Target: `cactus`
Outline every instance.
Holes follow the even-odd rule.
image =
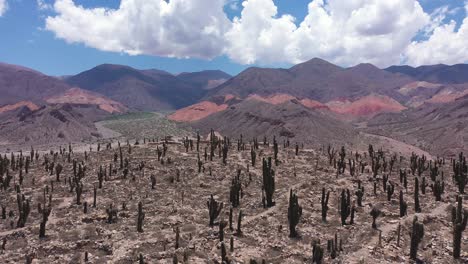
[[[340,200],[340,211],[341,221],[342,225],[346,225],[346,220],[351,213],[351,208],[350,193],[348,188],[345,192],[345,190],[342,190]]]
[[[227,256],[227,253],[224,242],[222,242],[221,245],[221,258],[222,256],[221,262],[222,264],[226,264],[230,263],[230,262]]]
[[[156,181],[156,177],[153,173],[150,177],[151,183],[151,189],[153,190],[155,189]]]
[[[357,197],[357,203],[359,207],[362,207],[362,200],[364,193],[364,188],[365,187],[361,186],[361,182],[359,179],[358,183],[358,187],[356,192],[355,193]]]
[[[241,226],[242,216],[243,216],[242,214],[242,210],[239,210],[238,220],[237,227],[236,235],[239,236],[243,235],[242,234]]]
[[[323,253],[324,253],[322,248],[320,245],[320,241],[314,241],[312,245],[313,247],[312,260],[312,264],[321,264],[323,260]]]
[[[414,189],[415,187],[414,194],[415,211],[416,213],[420,213],[421,211],[421,209],[419,201],[419,188],[418,179],[419,178],[415,177],[415,184]]]
[[[57,164],[55,168],[56,176],[56,181],[59,182],[60,182],[60,175],[63,169],[63,166],[61,164]]]
[[[253,147],[251,150],[251,161],[252,167],[255,167],[256,161],[256,153]]]
[[[346,166],[346,162],[345,160],[346,154],[344,146],[342,146],[339,155],[340,158],[339,158],[337,166],[338,172],[338,174],[343,174],[345,170]]]
[[[417,260],[417,252],[419,243],[421,242],[424,235],[424,228],[423,224],[419,223],[418,224],[418,219],[416,215],[413,220],[412,227],[410,234],[411,240],[410,254],[410,258],[413,260]]]
[[[271,207],[275,205],[275,203],[273,200],[273,196],[275,189],[275,173],[272,167],[271,160],[271,156],[267,159],[269,160],[263,159],[263,191],[265,192],[266,198],[266,207]]]
[[[223,207],[223,203],[218,203],[213,197],[213,195],[211,195],[209,201],[207,201],[207,204],[209,212],[209,225],[210,227],[214,226],[214,222],[220,213]]]
[[[453,160],[452,163],[453,170],[454,174],[453,176],[456,183],[461,194],[464,194],[465,192],[464,190],[466,185],[468,182],[468,167],[466,162],[466,158],[463,156],[463,152],[459,153],[459,157],[458,161]]]
[[[381,211],[381,210],[376,207],[373,207],[370,213],[373,219],[372,223],[372,227],[373,229],[377,229],[376,219],[377,219],[379,215],[380,217]]]
[[[143,233],[143,221],[145,217],[145,213],[143,211],[142,203],[141,200],[138,204],[138,210],[137,227],[137,231],[141,233],[142,231]]]
[[[226,227],[227,223],[225,221],[221,220],[218,224],[219,228],[219,234],[218,232],[220,242],[223,242],[224,240],[224,228]]]
[[[83,189],[83,184],[80,182],[76,184],[75,190],[77,199],[76,198],[76,203],[77,205],[81,205],[81,197]]]
[[[349,171],[351,176],[354,176],[356,172],[356,167],[355,160],[349,159],[348,158],[349,167]]]
[[[228,147],[227,143],[225,142],[222,149],[223,156],[222,161],[225,166],[227,163],[227,156],[229,148]]]
[[[242,185],[241,183],[240,176],[241,170],[239,169],[237,173],[237,176],[235,176],[231,183],[230,192],[230,201],[232,205],[232,207],[236,208],[240,205],[240,201],[242,189]]]
[[[387,187],[387,200],[390,201],[391,201],[392,196],[394,192],[395,187],[393,183],[391,181]]]
[[[443,194],[445,189],[445,185],[443,181],[442,182],[439,180],[435,180],[437,181],[433,184],[431,186],[436,201],[441,201],[442,199],[442,194]]]
[[[328,209],[329,209],[328,204],[330,192],[329,190],[325,195],[325,188],[322,188],[321,208],[322,221],[325,222],[326,222],[327,213]]]
[[[95,185],[94,184],[93,191],[93,207],[95,208],[97,204],[97,189]]]
[[[26,199],[25,196],[19,193],[17,195],[18,210],[19,212],[19,217],[17,223],[17,227],[20,228],[25,227],[26,222],[30,212],[30,203],[29,199]]]
[[[180,239],[180,231],[178,226],[177,225],[175,232],[176,232],[175,247],[176,251],[178,249],[180,244],[179,245],[180,241],[179,243]]]
[[[230,238],[230,252],[233,252],[234,250],[234,239],[232,235]]]
[[[299,222],[300,218],[302,214],[302,208],[299,204],[297,195],[293,192],[291,188],[290,193],[289,201],[288,214],[288,220],[290,233],[289,236],[292,237],[297,237],[297,234],[296,227]]]
[[[329,165],[332,165],[332,163],[335,158],[337,151],[329,145],[328,146],[327,150],[329,161]]]
[[[42,209],[42,222],[40,223],[40,227],[39,238],[44,238],[45,236],[46,224],[48,220],[48,218],[51,212],[51,208],[49,207]]]
[[[400,217],[404,217],[407,213],[407,204],[404,200],[403,192],[404,191],[400,190],[399,198],[400,212]]]
[[[231,206],[229,213],[229,228],[232,232],[233,228],[233,224],[232,226],[233,218],[233,210]]]
[[[111,205],[110,203],[109,208],[106,209],[107,217],[107,223],[110,224],[115,223],[117,220],[117,216],[118,212],[116,208],[115,209],[112,203]]]
[[[427,186],[425,179],[425,177],[422,177],[421,187],[421,191],[424,196],[425,194],[425,190]]]
[[[457,199],[457,206],[452,207],[452,212],[453,234],[453,257],[456,259],[460,258],[461,246],[462,233],[465,229],[467,224],[468,218],[468,212],[467,210],[463,210],[462,203],[463,205],[463,200],[462,196],[458,196]]]

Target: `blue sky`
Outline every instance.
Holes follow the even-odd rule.
[[[412,32],[410,38],[405,39],[401,45],[395,42],[394,47],[377,48],[372,54],[362,49],[352,52],[354,58],[346,51],[350,43],[345,43],[331,50],[315,51],[328,45],[330,40],[315,40],[320,37],[315,36],[311,42],[303,44],[304,34],[297,37],[282,44],[273,35],[290,35],[287,31],[281,32],[283,26],[272,27],[271,40],[267,41],[266,49],[261,39],[251,39],[252,35],[245,32],[245,28],[254,28],[259,25],[247,25],[247,14],[245,20],[245,26],[231,33],[228,44],[220,44],[207,58],[195,58],[189,54],[202,54],[206,51],[180,51],[180,57],[193,57],[185,59],[169,58],[163,51],[143,50],[141,55],[129,55],[127,51],[104,51],[103,45],[93,43],[93,32],[79,40],[79,36],[57,37],[58,32],[63,32],[72,22],[66,20],[58,21],[52,26],[46,26],[46,17],[55,17],[61,14],[53,8],[54,0],[42,0],[47,6],[41,10],[35,0],[6,0],[8,7],[0,18],[0,61],[13,64],[18,64],[35,69],[50,75],[64,75],[75,74],[103,63],[123,64],[142,69],[155,68],[175,73],[208,69],[220,69],[232,74],[236,74],[249,66],[256,65],[275,67],[285,67],[304,60],[310,56],[322,57],[343,66],[347,66],[360,62],[374,62],[381,67],[393,64],[412,62],[416,65],[427,62],[460,63],[467,62],[468,56],[463,54],[458,58],[453,58],[443,50],[439,51],[435,33],[423,31],[429,27],[421,24]],[[433,27],[441,27],[453,21],[456,23],[455,31],[451,33],[461,47],[466,47],[466,40],[456,35],[466,15],[464,1],[421,0],[419,3],[426,14],[431,17],[431,21],[435,20],[437,9],[444,18]],[[307,8],[311,0],[275,0],[274,4],[278,10],[278,14],[264,20],[291,27],[291,22],[298,28],[309,13]],[[87,9],[102,7],[119,9],[120,0],[76,0],[72,2]],[[240,1],[227,1],[223,9],[230,25],[236,16],[240,18],[243,8]],[[416,53],[422,50],[438,53],[439,62]],[[265,3],[256,7],[252,4],[249,8],[253,17],[260,16]],[[390,52],[390,56],[406,58],[400,60],[382,61],[379,57],[380,52],[383,56]],[[290,55],[291,49],[288,43],[298,42],[294,48],[301,54],[294,58]],[[279,21],[282,15],[290,15],[295,18],[290,21]],[[418,41],[421,45],[415,45],[406,51],[411,41]],[[386,40],[379,37],[371,41],[377,42]],[[143,42],[148,41],[145,37],[135,40]],[[394,27],[394,34],[403,30]],[[418,16],[412,10],[410,16]],[[225,47],[229,46],[226,51],[219,51]],[[355,56],[356,52],[363,52],[359,56]],[[325,10],[334,8],[324,6]],[[428,42],[433,34],[435,38]],[[420,21],[424,20],[419,13]],[[272,53],[266,53],[267,48]],[[152,43],[139,43],[139,45]],[[249,42],[254,42],[251,47]],[[97,19],[95,23],[101,23]],[[126,44],[122,44],[126,50]],[[311,46],[310,50],[305,46]],[[377,21],[370,23],[381,23]],[[262,25],[266,23],[257,22]]]

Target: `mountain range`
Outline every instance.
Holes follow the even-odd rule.
[[[393,66],[386,69],[380,69],[370,64],[360,64],[347,68],[340,67],[321,59],[316,58],[287,69],[251,67],[234,76],[218,70],[173,74],[157,69],[141,70],[122,65],[104,64],[75,75],[60,77],[48,76],[28,68],[7,64],[0,64],[0,141],[17,141],[21,139],[4,136],[14,130],[21,131],[20,127],[43,126],[36,136],[30,136],[26,129],[21,136],[24,140],[28,138],[40,139],[50,125],[58,127],[43,138],[52,138],[60,133],[59,139],[71,141],[98,137],[93,122],[106,116],[131,111],[170,111],[169,119],[202,131],[212,128],[231,136],[244,130],[245,136],[264,135],[274,135],[305,143],[317,143],[320,137],[329,141],[353,141],[360,132],[377,134],[400,139],[437,153],[450,153],[449,148],[466,149],[465,140],[468,133],[465,128],[468,90],[468,65],[434,65],[415,68],[408,66]],[[57,111],[66,116],[66,122],[36,122],[41,116],[53,117]],[[448,128],[457,132],[455,137],[440,137]],[[317,138],[299,131],[313,131]],[[82,124],[86,129],[78,128],[75,124]],[[80,133],[67,133],[72,131],[87,131]],[[23,118],[27,112],[29,119]]]

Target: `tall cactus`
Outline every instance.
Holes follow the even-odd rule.
[[[414,195],[415,211],[416,213],[420,213],[421,211],[421,209],[419,201],[419,186],[418,182],[419,182],[417,177],[415,177]]]
[[[341,221],[342,225],[346,225],[346,220],[351,213],[351,208],[350,193],[348,188],[345,192],[345,190],[342,190],[340,200],[340,209]]]
[[[207,200],[207,204],[209,211],[209,226],[214,226],[214,222],[220,213],[223,207],[223,203],[220,203],[215,200],[212,194],[208,202]]]
[[[362,207],[362,199],[364,195],[364,188],[365,187],[361,186],[361,182],[359,179],[358,183],[358,187],[356,192],[355,193],[357,197],[357,203],[359,207]]]
[[[137,226],[137,231],[141,233],[142,231],[143,233],[143,221],[145,217],[145,213],[143,211],[142,203],[141,200],[138,204],[138,209]]]
[[[329,199],[330,191],[326,192],[325,189],[326,188],[322,188],[321,209],[322,221],[325,222],[326,222],[327,213],[328,209],[329,209],[328,204]]]
[[[400,190],[399,199],[400,213],[400,217],[404,217],[407,213],[407,204],[404,200],[403,192],[404,191]]]
[[[460,258],[462,233],[465,229],[467,224],[468,218],[468,212],[467,210],[463,210],[462,204],[463,200],[462,196],[458,196],[457,199],[457,206],[452,207],[452,212],[453,234],[453,257],[456,259]]]
[[[299,204],[297,195],[293,192],[291,188],[290,193],[289,201],[288,214],[288,220],[290,233],[289,237],[297,237],[297,234],[296,227],[299,222],[300,218],[302,214],[302,208]]]
[[[463,156],[463,152],[459,153],[459,157],[458,161],[453,160],[452,163],[453,170],[454,174],[454,179],[458,187],[460,193],[463,194],[465,193],[465,187],[468,182],[468,167],[466,161],[466,157]]]
[[[422,223],[418,223],[418,219],[416,215],[413,220],[411,233],[410,234],[411,239],[410,256],[411,259],[416,260],[417,258],[417,252],[419,243],[421,242],[424,235],[424,227]]]
[[[271,156],[267,159],[269,160],[263,159],[263,191],[265,192],[266,200],[266,207],[271,207],[275,205],[275,203],[273,200],[273,196],[275,189],[275,173],[273,169],[272,170]]]

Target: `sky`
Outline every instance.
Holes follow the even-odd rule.
[[[234,75],[250,66],[273,67],[286,67],[318,57],[346,68],[361,63],[371,63],[382,68],[392,65],[409,65],[416,66],[441,63],[454,64],[468,62],[468,0],[244,0],[14,0],[0,0],[0,62],[26,66],[50,75],[69,75],[78,73],[104,63],[122,64],[141,69],[155,68],[175,73],[214,69],[220,69]]]

